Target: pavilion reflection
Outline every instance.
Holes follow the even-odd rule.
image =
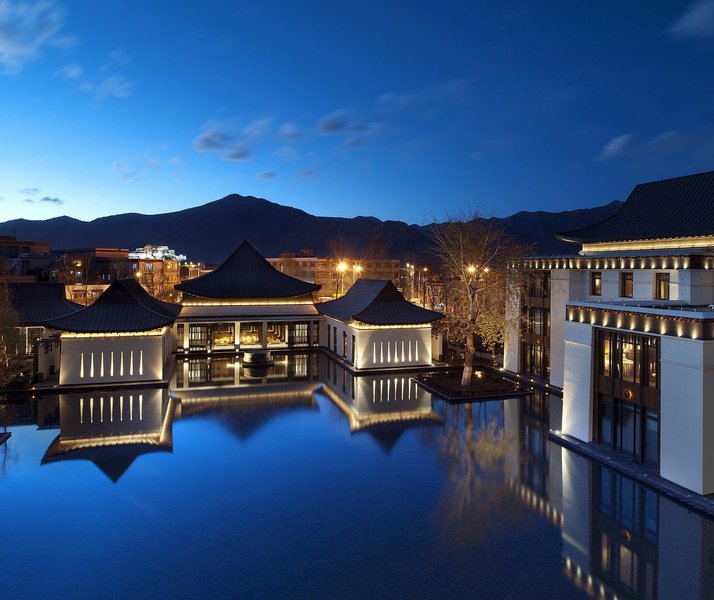
[[[47,449],[41,461],[42,465],[65,460],[90,460],[115,484],[139,456],[147,453],[172,451],[172,425],[176,401],[162,388],[142,388],[117,390],[94,390],[81,393],[62,394],[57,397],[44,399],[38,406],[38,427],[45,428],[59,427],[60,432]]]
[[[242,364],[237,356],[227,357],[203,357],[178,360],[175,378],[172,382],[172,395],[179,400],[177,418],[207,417],[215,419],[242,441],[247,440],[270,421],[279,415],[301,409],[316,410],[320,409],[313,395],[318,388],[318,369],[319,354],[314,353],[276,355],[272,366],[252,367]]]
[[[323,391],[332,402],[345,416],[351,433],[368,432],[386,452],[391,451],[406,430],[413,427],[422,427],[428,425],[443,425],[443,419],[434,411],[432,394],[418,385],[409,374],[395,373],[372,375],[355,375],[331,359],[324,357],[320,362],[320,379],[323,384]]]

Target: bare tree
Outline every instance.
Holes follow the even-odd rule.
[[[4,389],[14,378],[17,372],[20,344],[19,318],[12,306],[8,284],[8,272],[4,265],[0,263],[0,390]]]
[[[506,314],[509,303],[517,302],[517,296],[514,292],[520,285],[516,278],[521,277],[516,270],[509,268],[509,264],[526,254],[529,248],[517,244],[514,240],[495,225],[492,219],[482,219],[477,212],[462,214],[431,226],[433,245],[432,251],[440,262],[448,305],[443,325],[451,339],[465,344],[465,360],[461,386],[468,386],[472,380],[476,336],[480,338],[485,348],[491,351],[502,342],[507,328]]]

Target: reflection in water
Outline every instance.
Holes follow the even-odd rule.
[[[324,384],[323,390],[333,403],[346,416],[351,433],[368,432],[386,452],[390,452],[407,429],[414,427],[423,427],[429,425],[442,425],[443,421],[432,408],[433,399],[431,393],[417,385],[410,375],[406,373],[370,375],[355,375],[331,359],[325,359],[320,362],[320,378]]]
[[[94,462],[115,484],[139,455],[160,451],[172,452],[172,424],[175,402],[173,398],[168,397],[165,389],[138,389],[121,391],[111,390],[59,395],[56,406],[58,411],[60,432],[44,454],[42,464],[65,460],[85,459]],[[43,410],[38,409],[38,420],[42,427],[47,427],[54,410],[52,401],[40,404]]]
[[[319,409],[313,393],[318,389],[317,377],[319,354],[315,353],[299,354],[276,354],[272,365],[260,367],[242,365],[237,357],[182,359],[178,361],[173,393],[181,401],[178,415],[182,419],[198,416],[206,416],[217,420],[241,440],[245,441],[275,417],[297,409]]]
[[[61,460],[90,459],[115,483],[132,466],[132,474],[142,475],[149,461],[133,461],[144,452],[173,451],[173,436],[182,449],[229,453],[231,459],[205,470],[203,453],[188,450],[165,457],[164,468],[151,471],[151,487],[143,476],[125,477],[119,493],[109,487],[96,507],[86,503],[81,519],[101,523],[118,541],[127,530],[126,542],[143,562],[156,561],[186,597],[200,597],[204,587],[240,571],[244,579],[275,560],[297,597],[371,597],[418,596],[489,597],[478,585],[489,577],[488,570],[506,571],[515,582],[531,579],[542,597],[641,598],[714,598],[714,523],[601,465],[573,453],[548,440],[549,427],[556,428],[561,402],[544,394],[475,404],[451,405],[439,400],[400,374],[354,376],[326,357],[308,353],[277,356],[276,366],[260,370],[245,370],[235,358],[179,360],[171,389],[106,390],[56,396],[8,406],[6,419],[13,436],[1,449],[12,457],[24,439],[19,461],[1,481],[10,510],[37,513],[50,533],[3,524],[4,541],[18,556],[17,565],[31,564],[37,548],[53,535],[60,539],[68,513],[44,496],[63,492]],[[61,566],[88,558],[79,548],[98,548],[90,530],[68,524],[78,545]],[[216,419],[242,441],[263,430],[249,453],[230,436],[214,436],[200,418]],[[167,533],[151,537],[157,549],[136,544],[134,521]],[[78,502],[96,497],[98,476],[82,478]],[[186,539],[184,569],[173,568],[175,539]],[[374,588],[356,587],[370,582],[362,577],[346,582],[351,573],[380,573]],[[275,416],[309,411],[310,418],[276,424]],[[491,593],[497,597],[528,595],[523,589],[501,588]],[[186,495],[184,484],[200,475],[205,484]],[[9,586],[26,586],[32,578],[26,572],[13,578]],[[263,573],[241,590],[247,593],[265,584]],[[100,588],[112,574],[105,568],[97,578]],[[33,597],[50,596],[50,580]],[[342,414],[354,436],[345,441]],[[33,471],[40,459],[56,466]],[[131,496],[143,512],[122,503]],[[227,494],[233,500],[228,512],[221,505]],[[266,589],[266,595],[278,596],[287,589]],[[319,412],[329,401],[340,410]],[[380,447],[362,439],[360,431],[375,439]],[[274,477],[277,455],[284,472]],[[339,428],[331,428],[330,417],[338,414]],[[185,419],[186,424],[173,430],[173,420]],[[306,579],[305,564],[317,571]],[[325,589],[309,588],[317,579]],[[390,561],[401,553],[409,559]]]

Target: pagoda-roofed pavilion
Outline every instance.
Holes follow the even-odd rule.
[[[60,385],[95,385],[145,381],[162,381],[171,355],[171,343],[170,328],[180,311],[180,306],[159,301],[149,295],[135,279],[116,280],[93,304],[67,315],[46,321],[46,326],[61,331],[61,352]]]
[[[26,357],[37,357],[33,362],[33,379],[41,381],[54,371],[59,362],[59,346],[55,333],[44,324],[48,321],[72,313],[83,307],[66,299],[64,284],[52,282],[10,282],[8,286],[10,303],[17,316],[20,334],[20,353]]]
[[[175,326],[178,349],[187,352],[201,352],[310,347],[318,344],[319,321],[313,302],[313,294],[319,290],[319,285],[292,277],[277,270],[247,241],[243,241],[233,253],[215,270],[202,276],[181,283],[175,288],[183,293],[181,314]]]
[[[431,334],[431,323],[443,317],[441,313],[423,308],[406,300],[390,280],[359,279],[344,296],[333,301],[318,304],[317,309],[325,318],[325,326],[322,338],[322,344],[356,369],[376,369],[424,366],[432,365]]]

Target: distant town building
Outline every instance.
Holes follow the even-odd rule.
[[[376,259],[354,258],[325,258],[315,257],[313,249],[304,249],[297,252],[284,252],[277,258],[267,258],[268,262],[280,271],[291,276],[321,286],[320,296],[326,298],[335,298],[344,294],[359,278],[387,279],[400,286],[400,260],[384,258]]]
[[[147,244],[146,246],[139,248],[128,254],[130,259],[143,259],[166,260],[175,261],[183,264],[187,259],[186,255],[181,254],[177,254],[175,250],[167,247],[169,246],[159,246]]]
[[[0,269],[7,272],[8,281],[20,282],[55,281],[58,268],[58,261],[57,256],[51,253],[49,242],[39,241],[29,241],[17,240],[15,236],[0,236]]]

